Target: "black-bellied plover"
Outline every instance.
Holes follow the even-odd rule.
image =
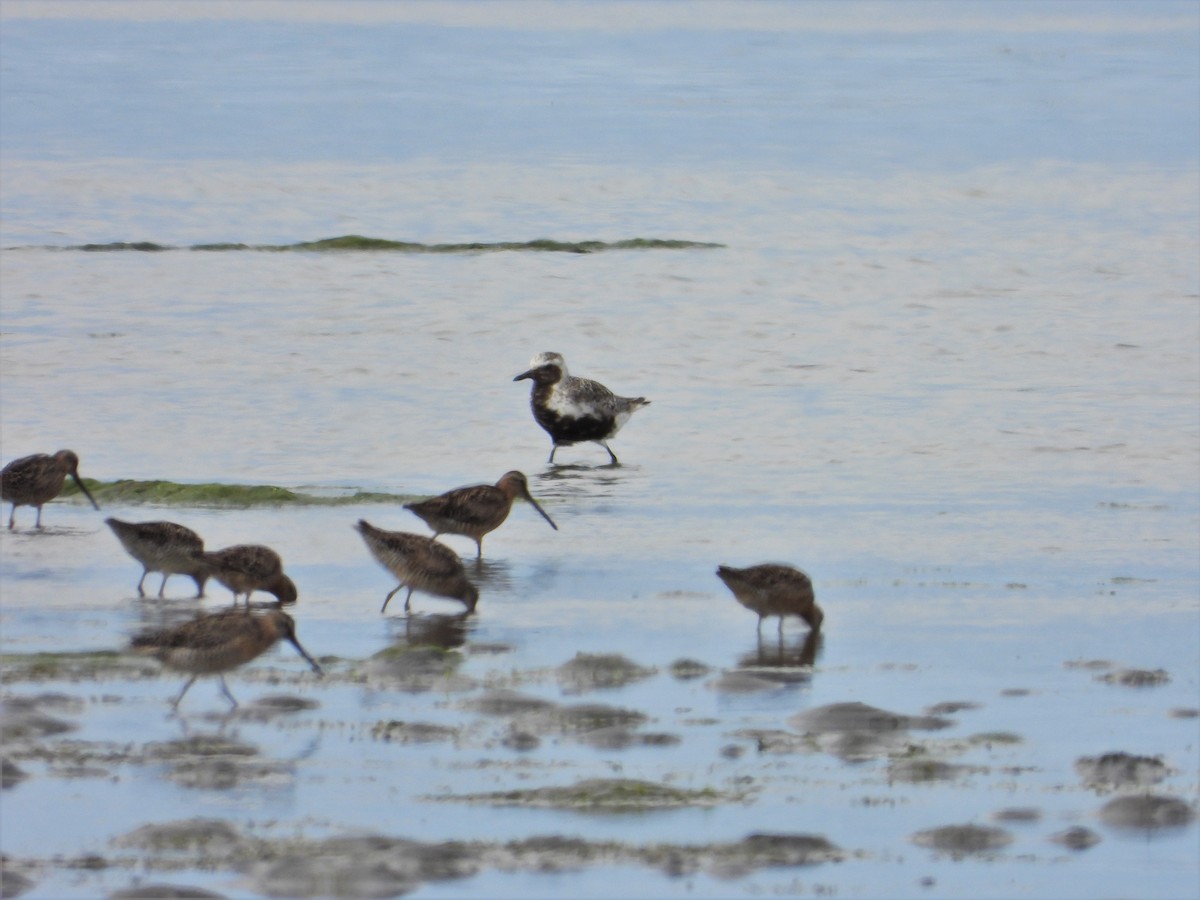
[[[545,351],[533,357],[528,370],[514,377],[514,381],[530,379],[534,382],[531,393],[531,407],[535,420],[552,437],[553,447],[548,461],[552,464],[558,447],[586,441],[598,442],[609,454],[613,465],[618,464],[617,458],[607,443],[621,428],[633,413],[650,402],[642,397],[633,398],[619,397],[599,382],[570,375],[562,354]]]

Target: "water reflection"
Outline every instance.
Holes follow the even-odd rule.
[[[548,466],[544,471],[533,475],[537,488],[534,494],[540,498],[554,500],[607,497],[615,496],[617,486],[630,475],[636,473],[640,467],[608,464],[601,466],[585,466],[573,464]]]
[[[166,600],[149,598],[135,598],[136,626],[133,633],[162,630],[179,626],[197,617],[203,610],[202,601],[195,598]]]
[[[819,631],[806,631],[803,636],[786,637],[781,630],[775,639],[758,634],[756,649],[739,657],[738,667],[744,669],[756,669],[762,667],[777,669],[811,668],[824,647],[824,634]],[[810,679],[812,672],[803,673],[782,673],[788,676],[779,680],[794,681],[806,681]],[[771,677],[769,673],[758,673],[766,677]]]
[[[512,576],[512,564],[505,560],[477,559],[473,562],[465,564],[469,577],[480,588],[481,600],[486,599],[487,592],[506,592],[511,590],[513,585]]]
[[[405,644],[411,647],[435,647],[446,650],[454,649],[464,646],[472,626],[472,614],[465,612],[454,614],[418,614],[408,616],[401,620],[389,620],[389,624],[402,622],[402,626],[397,624],[393,626],[394,637],[396,644]]]

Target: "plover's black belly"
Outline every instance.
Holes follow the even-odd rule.
[[[578,417],[561,414],[535,402],[532,406],[534,416],[539,425],[550,435],[555,443],[565,445],[579,442],[603,440],[611,435],[614,429],[615,420],[609,416],[586,415]]]

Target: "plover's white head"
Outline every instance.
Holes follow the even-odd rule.
[[[564,358],[561,353],[553,352],[543,352],[535,355],[530,362],[530,369],[534,369],[547,364],[553,364],[559,367],[564,377],[568,374]]]

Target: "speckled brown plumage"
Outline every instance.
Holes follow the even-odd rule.
[[[824,617],[823,612],[816,604],[812,583],[807,574],[790,566],[778,564],[761,564],[742,569],[726,566],[719,566],[716,574],[731,590],[738,602],[759,616],[758,626],[760,630],[763,618],[778,615],[781,632],[784,616],[793,615],[805,620],[813,631],[819,630]]]
[[[294,583],[284,572],[282,560],[276,552],[263,545],[237,545],[221,550],[203,553],[200,557],[207,565],[209,574],[234,593],[234,604],[243,593],[248,607],[251,594],[257,589],[273,594],[281,604],[292,603],[297,600],[298,593]]]
[[[202,559],[203,541],[197,533],[186,527],[169,521],[127,522],[111,517],[105,520],[127,552],[143,565],[144,570],[137,586],[138,596],[145,596],[143,585],[146,575],[152,572],[163,572],[163,579],[157,596],[163,597],[168,578],[173,574],[189,575],[196,583],[198,598],[203,596],[204,586],[209,574],[208,564]]]
[[[196,679],[203,675],[218,675],[221,690],[234,706],[239,705],[226,686],[223,674],[256,658],[281,639],[287,640],[318,674],[323,674],[321,667],[297,641],[294,619],[279,610],[270,610],[260,614],[247,610],[235,609],[201,616],[176,627],[143,633],[132,638],[131,649],[136,653],[155,657],[167,667],[192,675],[171,704],[175,708]]]
[[[405,504],[405,508],[411,511],[427,523],[435,532],[434,537],[444,533],[464,535],[477,542],[477,557],[482,558],[482,538],[506,521],[516,497],[524,497],[556,531],[558,527],[530,494],[526,477],[522,472],[513,470],[504,474],[495,485],[476,485],[458,488],[421,502]]]
[[[397,587],[387,594],[381,612],[385,611],[390,600],[401,588],[408,587],[404,609],[409,611],[412,592],[416,590],[460,601],[471,611],[475,609],[478,599],[478,590],[466,577],[461,561],[454,551],[433,539],[420,535],[379,529],[364,520],[360,520],[356,526],[373,556],[399,580]]]
[[[35,527],[41,529],[42,505],[58,496],[69,474],[97,511],[99,506],[78,476],[79,457],[72,450],[60,450],[53,455],[35,454],[14,460],[0,470],[0,498],[13,504],[8,526],[11,531],[15,526],[15,509],[21,505],[35,506],[37,510]]]

